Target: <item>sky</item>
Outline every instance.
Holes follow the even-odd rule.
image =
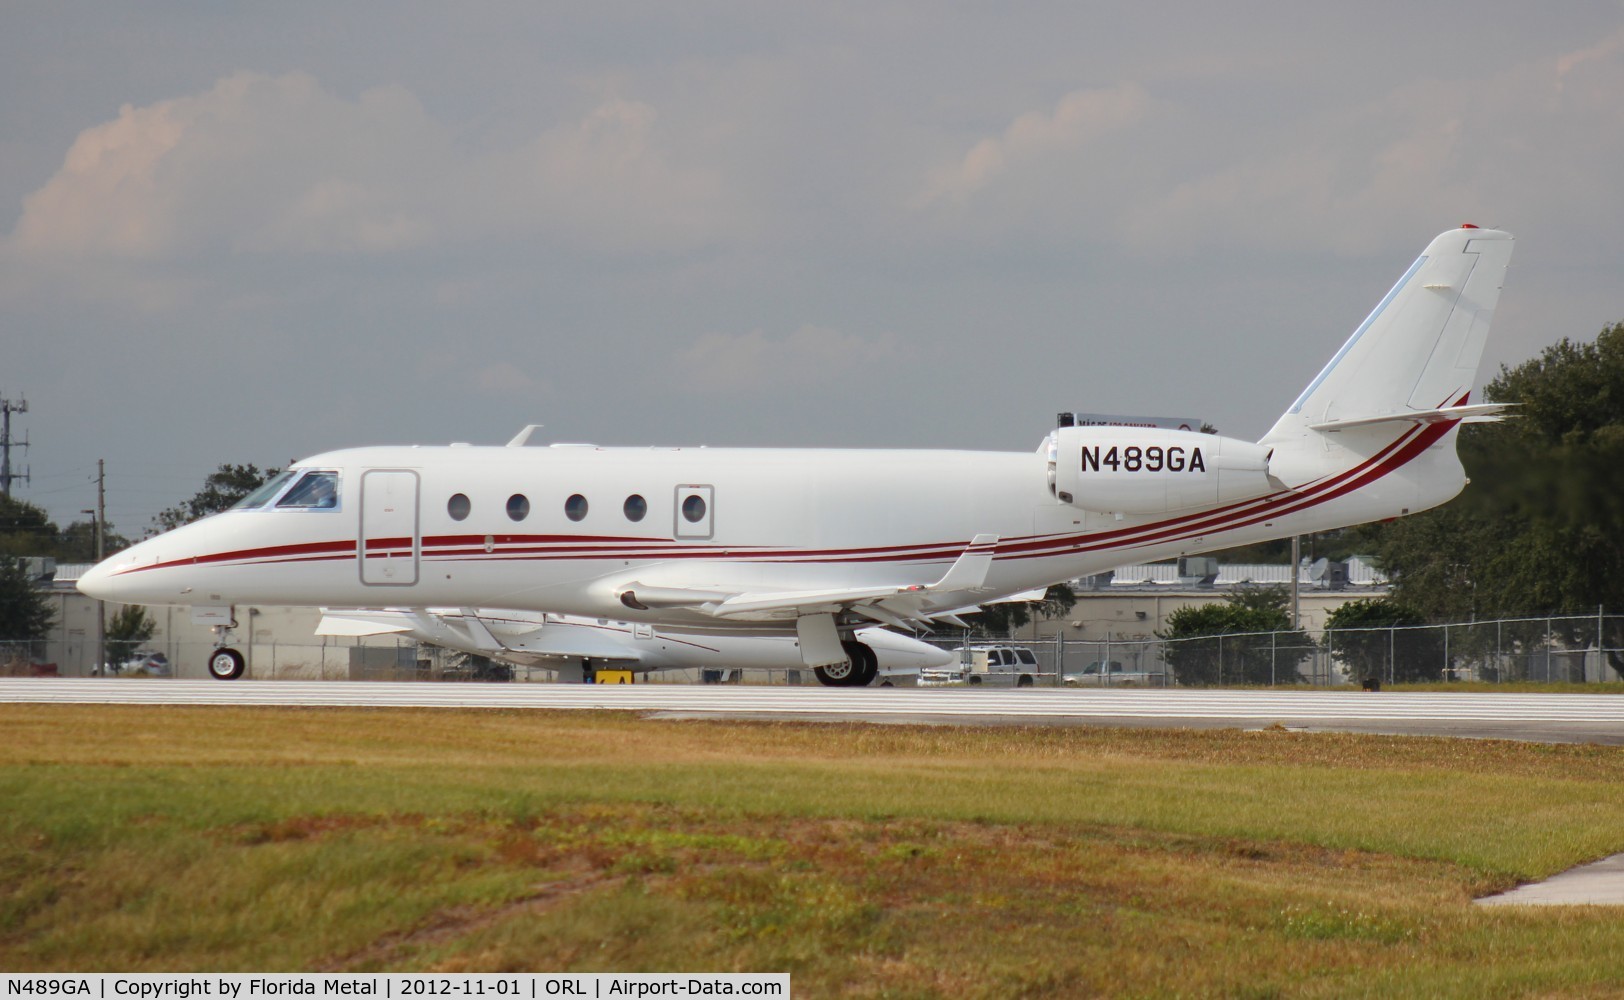
[[[1435,234],[1464,222],[1510,229],[1519,241],[1486,354],[1486,373],[1624,319],[1624,5],[1618,0],[1541,5],[1505,0],[1339,4],[971,3],[537,2],[0,2],[0,396],[30,406],[12,425],[32,446],[12,459],[33,476],[12,491],[67,524],[95,505],[96,460],[106,459],[109,524],[136,538],[223,462],[274,466],[332,448],[388,443],[502,443],[533,422],[543,440],[605,444],[1035,449],[1060,410],[1199,416],[1233,437],[1261,436]]]

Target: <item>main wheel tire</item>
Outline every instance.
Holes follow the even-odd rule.
[[[245,670],[245,660],[241,653],[232,648],[219,648],[210,655],[207,665],[210,676],[217,680],[235,680],[240,678]]]
[[[853,682],[852,678],[857,671],[856,667],[850,659],[838,663],[822,666],[814,667],[813,672],[818,681],[825,686],[852,686]]]
[[[878,677],[878,659],[871,647],[861,642],[853,640],[843,642],[842,645],[854,667],[854,674],[849,686],[868,686]]]
[[[1034,687],[1034,678],[1030,675],[1020,675],[1017,681],[1017,687],[1022,688]]]

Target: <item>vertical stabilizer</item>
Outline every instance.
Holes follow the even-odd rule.
[[[1467,226],[1437,236],[1264,438],[1265,443],[1296,438],[1313,426],[1419,419],[1442,408],[1464,406],[1476,385],[1479,364],[1512,249],[1512,236],[1505,232]]]

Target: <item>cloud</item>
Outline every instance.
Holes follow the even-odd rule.
[[[1624,208],[1613,165],[1624,155],[1624,107],[1616,99],[1624,85],[1624,32],[1582,50],[1514,65],[1486,64],[1481,72],[1451,80],[1428,79],[1405,83],[1360,104],[1320,110],[1311,120],[1291,119],[1275,130],[1255,136],[1245,154],[1207,165],[1207,171],[1183,177],[1122,215],[1124,241],[1144,253],[1178,253],[1244,245],[1291,250],[1332,240],[1339,252],[1362,254],[1390,245],[1395,238],[1414,235],[1415,219],[1437,229],[1465,221],[1519,227],[1573,223],[1583,231],[1595,217],[1611,217]]]
[[[1139,121],[1150,111],[1154,104],[1143,88],[1132,83],[1113,88],[1074,91],[1062,97],[1051,114],[1033,111],[1018,116],[998,137],[980,140],[958,162],[935,170],[924,188],[913,200],[913,207],[924,207],[941,202],[962,203],[1012,168],[1059,153],[1074,151],[1096,138]]]
[[[1558,85],[1576,69],[1588,63],[1608,60],[1624,51],[1624,28],[1612,33],[1593,45],[1579,50],[1561,55],[1556,62],[1556,73],[1559,81]]]
[[[326,91],[311,76],[238,73],[203,93],[120,110],[117,118],[82,131],[54,176],[25,199],[22,214],[7,243],[14,256],[151,261],[221,253],[377,255],[493,239],[549,241],[588,252],[661,250],[711,242],[735,215],[722,197],[727,186],[702,166],[684,165],[661,130],[655,109],[644,103],[611,98],[584,115],[505,149],[483,150],[458,139],[401,86],[378,87],[349,100]]]
[[[500,395],[526,395],[537,391],[544,387],[533,376],[510,362],[501,361],[476,370],[472,376],[472,383],[479,391]]]
[[[676,361],[685,386],[695,392],[726,391],[730,393],[758,392],[815,386],[851,372],[875,366],[889,367],[899,355],[895,336],[886,332],[871,340],[822,327],[806,325],[781,338],[770,338],[760,330],[741,334],[707,333],[678,354]]]

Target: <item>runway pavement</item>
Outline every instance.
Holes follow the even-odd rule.
[[[1156,727],[1253,728],[1275,725],[1306,731],[1339,731],[1624,745],[1624,696],[1599,694],[1435,693],[1179,690],[961,689],[698,686],[668,684],[606,685],[171,680],[167,679],[0,679],[0,703],[518,708],[635,711],[661,718],[725,718],[967,725],[1110,725]]]

